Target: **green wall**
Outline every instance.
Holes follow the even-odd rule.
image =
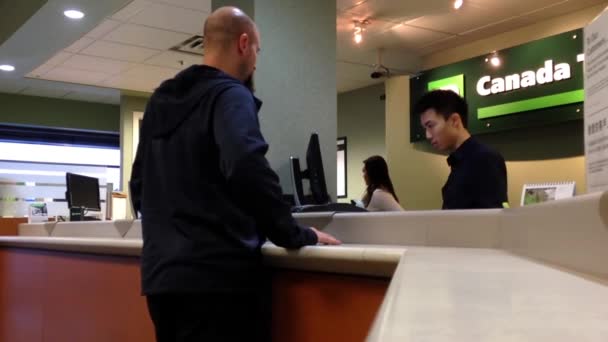
[[[119,106],[115,105],[84,102],[40,97],[0,93],[0,123],[5,123],[29,125],[93,130],[110,131],[118,132],[120,128],[120,111]]]
[[[255,14],[255,9],[254,0],[212,0],[212,10],[215,10],[221,7],[228,6],[234,6],[239,8],[243,11],[254,20]]]
[[[379,155],[386,156],[385,131],[385,101],[379,98],[384,94],[384,83],[344,93],[338,94],[338,137],[347,137],[347,199],[360,199],[365,189],[365,185],[362,176],[361,170],[365,159],[373,155]]]

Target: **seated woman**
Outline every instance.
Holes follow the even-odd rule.
[[[362,201],[366,209],[370,211],[404,211],[400,205],[390,178],[387,164],[383,157],[379,156],[372,156],[364,161],[363,175],[367,188]]]

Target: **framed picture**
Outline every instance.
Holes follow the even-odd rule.
[[[575,193],[575,182],[560,182],[558,183],[525,184],[522,191],[521,206],[531,205],[539,203],[573,197]]]

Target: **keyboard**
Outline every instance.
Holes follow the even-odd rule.
[[[330,204],[316,205],[308,205],[293,207],[292,210],[293,213],[303,213],[326,212],[367,212],[367,210],[363,208],[351,204],[343,203],[328,203]]]

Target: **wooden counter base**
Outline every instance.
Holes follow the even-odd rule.
[[[144,297],[140,296],[139,257],[109,256],[2,247],[0,253],[0,342],[55,342],[76,341],[99,342],[147,342],[154,341],[153,327],[149,318]],[[273,340],[295,342],[316,341],[364,341],[387,290],[389,279],[349,276],[321,273],[277,270],[273,275]]]

